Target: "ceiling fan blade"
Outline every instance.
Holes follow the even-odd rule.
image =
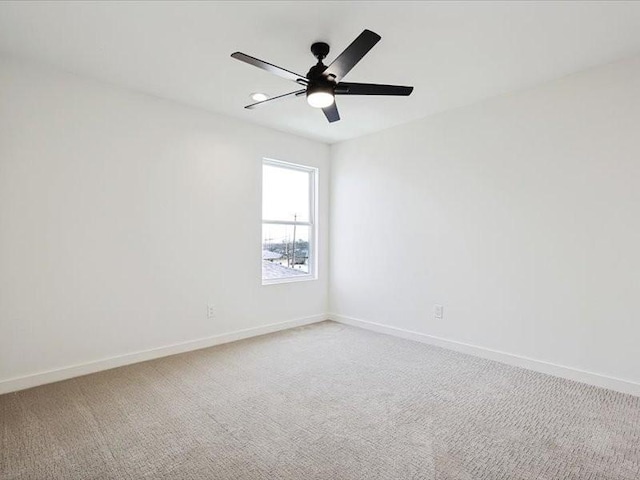
[[[331,105],[322,109],[322,110],[326,117],[330,124],[331,123],[341,120],[340,119],[340,117],[335,100],[334,103]]]
[[[294,95],[298,96],[306,92],[306,89],[302,89],[277,96],[273,97],[248,105],[243,108],[248,109],[252,109],[255,107],[271,101]]]
[[[259,68],[289,80],[306,85],[308,81],[305,76],[295,73],[272,64],[240,52],[236,52],[231,55],[231,57],[248,64]]]
[[[324,72],[324,76],[333,76],[338,83],[375,45],[381,38],[379,35],[369,30],[365,30],[333,61]]]
[[[335,95],[381,95],[404,96],[408,96],[413,92],[413,87],[409,86],[388,85],[380,84],[357,83],[341,82],[335,87]]]

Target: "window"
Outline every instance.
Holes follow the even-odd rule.
[[[316,279],[315,245],[316,241],[315,217],[316,213],[316,186],[317,168],[264,159],[263,163],[262,196],[262,283],[267,284]]]

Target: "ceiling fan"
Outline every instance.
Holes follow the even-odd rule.
[[[335,95],[378,95],[407,96],[412,93],[413,87],[405,86],[342,82],[342,78],[370,51],[381,38],[379,35],[369,30],[364,30],[329,66],[324,65],[323,61],[329,53],[329,44],[322,42],[317,42],[311,45],[311,51],[318,61],[305,76],[290,71],[240,52],[233,53],[231,57],[297,83],[304,88],[257,102],[244,107],[250,109],[269,102],[287,97],[306,95],[307,101],[312,107],[321,108],[330,124],[341,119],[335,101]]]

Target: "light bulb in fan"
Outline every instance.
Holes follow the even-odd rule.
[[[309,85],[307,92],[307,101],[309,105],[315,108],[325,108],[333,104],[335,100],[334,97],[333,88],[328,85]]]

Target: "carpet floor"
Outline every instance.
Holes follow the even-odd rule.
[[[0,396],[0,479],[343,479],[437,479],[636,480],[640,478],[640,398],[577,383],[430,346],[329,322],[322,323],[133,365]]]

